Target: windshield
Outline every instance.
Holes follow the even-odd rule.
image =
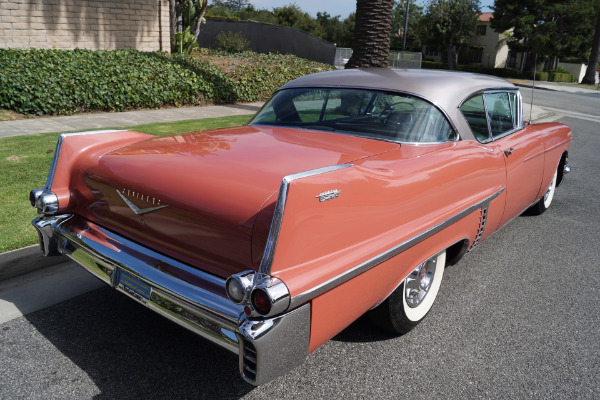
[[[410,95],[373,90],[334,88],[294,88],[278,91],[249,124],[290,127],[336,132],[391,141],[425,143],[456,140],[457,136],[446,118],[436,107],[422,99]]]

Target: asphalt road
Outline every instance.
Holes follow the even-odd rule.
[[[571,115],[581,118],[586,118],[590,116],[595,117],[600,117],[600,90],[595,93],[577,94],[566,92],[560,92],[545,90],[535,90],[532,97],[532,90],[529,88],[520,88],[524,102],[531,104],[533,97],[533,103],[546,109],[566,116]],[[526,120],[529,116],[525,115]]]
[[[308,357],[305,363],[287,375],[256,389],[244,383],[237,374],[237,357],[185,331],[106,287],[0,325],[0,399],[61,399],[121,399],[132,398],[159,399],[187,398],[226,399],[234,398],[259,399],[383,398],[404,399],[460,398],[521,399],[596,399],[600,397],[600,200],[600,117],[584,119],[568,117],[559,119],[572,127],[575,137],[569,156],[573,171],[559,187],[550,210],[538,217],[518,217],[464,258],[459,264],[446,270],[438,300],[428,318],[411,333],[398,338],[380,332],[362,318]],[[538,104],[580,112],[574,102],[596,102],[590,114],[600,115],[600,100],[554,92],[547,101],[536,93]]]

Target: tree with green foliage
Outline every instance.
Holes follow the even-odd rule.
[[[264,9],[258,9],[244,1],[224,1],[214,0],[207,9],[206,17],[221,18],[240,20],[252,20],[260,22],[285,26],[304,31],[343,47],[351,47],[353,43],[355,20],[355,14],[351,13],[346,19],[341,20],[339,16],[332,16],[326,12],[318,12],[316,18],[303,11],[296,5],[291,5],[275,8],[271,11]]]
[[[345,68],[387,67],[389,63],[390,39],[392,16],[392,12],[394,4],[394,0],[357,0],[356,13],[356,19],[354,33],[353,53]]]
[[[252,20],[265,23],[276,24],[278,23],[276,17],[272,11],[264,9],[256,9],[254,6],[250,5],[245,8],[238,11],[234,14],[237,19],[242,20]]]
[[[512,34],[507,41],[509,48],[514,51],[535,54],[546,60],[556,60],[568,57],[584,60],[589,49],[595,20],[597,13],[598,0],[496,0],[491,27],[498,32],[510,30]]]
[[[430,0],[423,21],[423,25],[426,30],[426,37],[429,44],[433,47],[437,47],[443,49],[446,55],[449,69],[453,70],[456,68],[458,55],[462,47],[468,44],[475,33],[480,12],[480,4],[479,0]]]
[[[248,0],[228,0],[220,1],[218,0],[214,2],[217,3],[221,3],[223,7],[227,9],[233,13],[237,12],[249,6],[250,4]]]
[[[274,8],[273,11],[279,25],[285,26],[300,30],[307,32],[316,37],[324,37],[324,28],[312,17],[308,13],[304,12],[296,5],[288,5],[283,7]]]
[[[416,3],[416,0],[405,0],[409,2],[409,16],[407,34],[407,48],[414,51],[421,51],[422,44],[423,28],[422,19],[424,15],[423,11],[424,9]],[[404,0],[402,1],[395,1],[392,20],[392,32],[390,48],[393,50],[399,50],[402,48],[402,44],[404,37],[404,28],[406,13],[406,5]]]
[[[316,22],[323,28],[324,34],[322,38],[333,43],[341,47],[351,47],[353,40],[354,22],[352,21],[351,29],[346,25],[345,21],[340,20],[340,16],[332,16],[326,12],[317,12]],[[352,18],[355,14],[351,14]]]
[[[237,19],[235,15],[238,11],[231,11],[231,9],[225,1],[214,0],[207,6],[206,17],[218,18],[231,19]]]

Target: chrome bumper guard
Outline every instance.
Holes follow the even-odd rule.
[[[254,385],[259,385],[287,372],[303,362],[307,355],[310,335],[310,303],[284,314],[269,319],[249,319],[244,315],[243,308],[227,298],[224,279],[201,271],[128,240],[76,215],[66,214],[36,218],[32,223],[38,232],[41,251],[46,256],[65,254],[98,278],[172,321],[239,355],[240,373],[245,380]]]

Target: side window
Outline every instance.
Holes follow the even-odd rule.
[[[492,136],[494,139],[505,134],[513,130],[517,127],[516,120],[516,97],[514,93],[504,92],[497,93],[490,93],[485,95],[485,99],[489,117]]]
[[[481,142],[485,142],[490,140],[490,136],[488,126],[483,95],[479,95],[469,99],[462,104],[460,108],[472,131],[476,138]]]

